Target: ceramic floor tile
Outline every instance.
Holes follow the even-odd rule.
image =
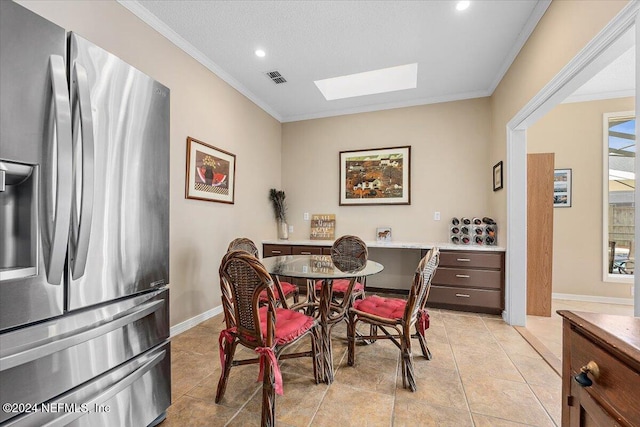
[[[185,351],[172,351],[172,361],[171,365],[172,377],[172,400],[176,400],[194,387],[204,378],[214,373],[217,367],[219,373],[218,362],[208,356]]]
[[[530,425],[506,420],[479,414],[472,414],[473,422],[474,420],[475,427],[525,427]]]
[[[551,417],[555,424],[561,426],[562,399],[562,391],[561,380],[559,377],[556,381],[550,384],[542,385],[530,385],[534,393],[538,398],[547,412]]]
[[[259,368],[257,364],[252,365],[236,366],[231,369],[225,392],[219,404],[233,408],[241,408],[253,394],[260,389],[262,383],[258,381]],[[218,370],[217,375],[213,375],[206,378],[195,387],[188,392],[188,396],[210,400],[214,400],[217,388],[218,380],[220,374]]]
[[[416,380],[416,392],[411,392],[408,388],[404,389],[402,385],[402,378],[401,373],[398,374],[396,396],[396,402],[404,403],[409,400],[412,401],[418,401],[431,404],[458,409],[467,409],[467,403],[458,372],[454,370],[448,370],[429,366],[427,360],[425,364],[415,364],[414,369]]]
[[[281,360],[285,395],[276,397],[276,417],[280,427],[352,425],[385,426],[496,426],[503,427],[529,425],[551,426],[560,422],[560,377],[548,375],[541,358],[514,328],[504,323],[500,317],[435,309],[430,309],[431,326],[427,332],[427,341],[433,356],[432,360],[423,359],[417,339],[412,341],[417,392],[403,388],[399,361],[400,351],[390,340],[379,340],[371,345],[357,345],[356,350],[356,367],[347,366],[346,324],[338,323],[332,332],[335,380],[331,385],[314,383],[311,358]],[[174,403],[168,411],[166,426],[260,426],[261,384],[257,382],[258,364],[233,367],[225,395],[220,405],[214,403],[220,371],[218,340],[219,331],[224,328],[223,315],[218,315],[172,339],[172,395]],[[255,358],[255,352],[238,346],[236,359]],[[304,351],[310,348],[310,340],[306,338],[289,351]],[[553,329],[548,327],[547,332],[551,337]]]
[[[321,403],[329,386],[325,384],[316,384],[309,378],[300,376],[293,374],[283,374],[283,395],[276,395],[276,420],[280,426],[282,422],[286,425],[303,427],[308,426]],[[243,411],[257,414],[261,414],[262,404],[262,394],[259,390],[247,404]]]
[[[510,356],[511,360],[529,385],[530,384],[543,385],[560,384],[561,377],[540,357],[531,357],[516,355]]]
[[[348,384],[352,387],[363,390],[367,390],[394,396],[396,388],[396,379],[398,368],[399,351],[396,348],[396,357],[392,359],[385,357],[380,358],[376,356],[374,346],[380,347],[378,342],[369,346],[361,346],[370,348],[356,349],[355,366],[348,366],[346,356],[343,360],[340,367],[336,373],[335,380],[337,382]]]
[[[473,426],[470,414],[466,409],[457,409],[424,403],[417,400],[405,400],[400,402],[396,401],[393,414],[393,426],[398,427],[413,427],[417,426],[426,427],[460,427]]]
[[[195,399],[188,396],[183,396],[171,406],[167,412],[167,418],[161,425],[164,427],[182,427],[186,426],[193,427],[201,427],[222,426],[232,419],[237,412],[233,409]]]
[[[314,427],[326,426],[331,427],[349,425],[383,426],[388,427],[391,423],[394,400],[393,396],[355,389],[349,386],[334,382],[329,388],[310,426]]]
[[[555,425],[549,417],[537,398],[531,390],[528,384],[482,376],[463,377],[462,381],[471,412],[511,421],[544,427]]]
[[[487,357],[487,353],[468,348],[454,347],[454,355],[460,376],[463,378],[476,375],[482,375],[507,380],[521,382],[525,382],[524,378],[508,356],[503,352],[498,352],[490,353],[490,357]],[[540,359],[541,364],[547,364]]]

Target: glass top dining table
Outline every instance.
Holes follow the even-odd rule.
[[[268,257],[263,259],[262,263],[269,273],[279,276],[285,276],[310,279],[339,279],[368,276],[381,272],[385,267],[381,264],[371,260],[367,260],[365,265],[358,269],[346,269],[342,270],[333,263],[331,256],[327,255],[283,255],[285,256]]]
[[[325,382],[329,384],[333,382],[334,375],[331,340],[331,330],[334,325],[346,317],[350,306],[351,294],[341,295],[341,301],[334,300],[332,288],[334,281],[339,279],[356,280],[362,281],[364,277],[376,274],[383,270],[384,266],[377,262],[369,260],[355,268],[350,268],[337,261],[338,265],[334,264],[330,255],[285,255],[264,258],[262,262],[267,271],[277,279],[281,276],[307,279],[307,305],[311,303],[318,307],[315,311],[321,328],[320,345],[322,353],[323,377]],[[316,299],[315,283],[320,280],[322,284],[320,291],[319,299]]]

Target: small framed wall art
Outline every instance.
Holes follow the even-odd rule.
[[[190,137],[187,137],[186,185],[186,198],[233,204],[234,200],[235,176],[235,166],[236,156],[233,154]]]
[[[343,151],[339,153],[340,186],[339,205],[373,205],[410,204],[410,146],[399,147],[360,150],[356,151]]]
[[[571,207],[572,201],[571,193],[572,187],[572,169],[554,169],[554,207]]]
[[[493,166],[493,190],[494,192],[499,190],[503,188],[503,162],[501,161],[499,162]]]

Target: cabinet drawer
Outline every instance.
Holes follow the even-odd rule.
[[[321,255],[322,253],[322,247],[316,246],[300,246],[296,245],[291,247],[291,254],[294,255]]]
[[[440,255],[439,267],[479,268],[501,269],[503,265],[503,253],[467,252],[455,251],[447,252],[443,251]]]
[[[640,420],[640,401],[637,394],[640,389],[640,372],[604,350],[598,345],[577,332],[573,331],[571,335],[571,356],[570,360],[572,377],[579,373],[581,367],[593,360],[599,367],[599,377],[595,379],[592,374],[587,375],[594,382],[591,386],[582,389],[602,405],[607,412],[618,415],[624,419],[632,425],[634,421]]]
[[[439,267],[436,271],[433,281],[433,285],[449,285],[467,287],[473,287],[488,288],[501,290],[501,271],[464,269]]]
[[[442,304],[500,309],[502,308],[501,291],[471,289],[431,285],[430,292],[426,305],[435,304]]]
[[[292,255],[292,247],[288,245],[278,245],[264,244],[263,247],[263,257],[279,256],[284,255]]]

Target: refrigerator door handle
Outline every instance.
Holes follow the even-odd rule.
[[[130,374],[107,389],[86,403],[85,408],[89,409],[93,409],[100,406],[119,393],[131,385],[164,359],[166,355],[166,350],[163,350],[152,357],[142,365]],[[65,426],[69,424],[73,421],[85,415],[85,412],[81,411],[70,411],[46,424],[42,427],[50,427]]]
[[[49,122],[45,143],[50,155],[58,157],[51,160],[50,173],[46,179],[50,180],[51,189],[41,189],[47,192],[43,198],[50,203],[42,203],[43,239],[47,282],[54,285],[60,285],[64,269],[69,232],[71,208],[72,162],[72,150],[71,117],[64,59],[58,55],[51,55],[49,59],[49,73],[52,95],[49,111]],[[55,201],[48,200],[55,197]]]
[[[92,222],[94,189],[94,140],[93,119],[88,79],[86,71],[82,65],[75,63],[72,71],[73,92],[76,96],[71,99],[75,100],[72,111],[74,144],[74,153],[82,152],[82,163],[74,163],[74,173],[75,191],[81,186],[81,195],[78,208],[78,197],[72,197],[72,221],[70,245],[70,263],[72,279],[77,279],[83,275],[85,270],[87,259],[90,234]],[[81,138],[81,144],[77,143]]]
[[[89,328],[82,328],[83,332],[72,334],[61,339],[43,344],[33,343],[34,346],[27,349],[6,355],[0,358],[0,372],[41,358],[82,343],[94,338],[108,333],[145,317],[161,308],[164,304],[166,300],[157,300],[134,307],[134,311],[129,313],[125,312],[123,316],[101,325]]]

